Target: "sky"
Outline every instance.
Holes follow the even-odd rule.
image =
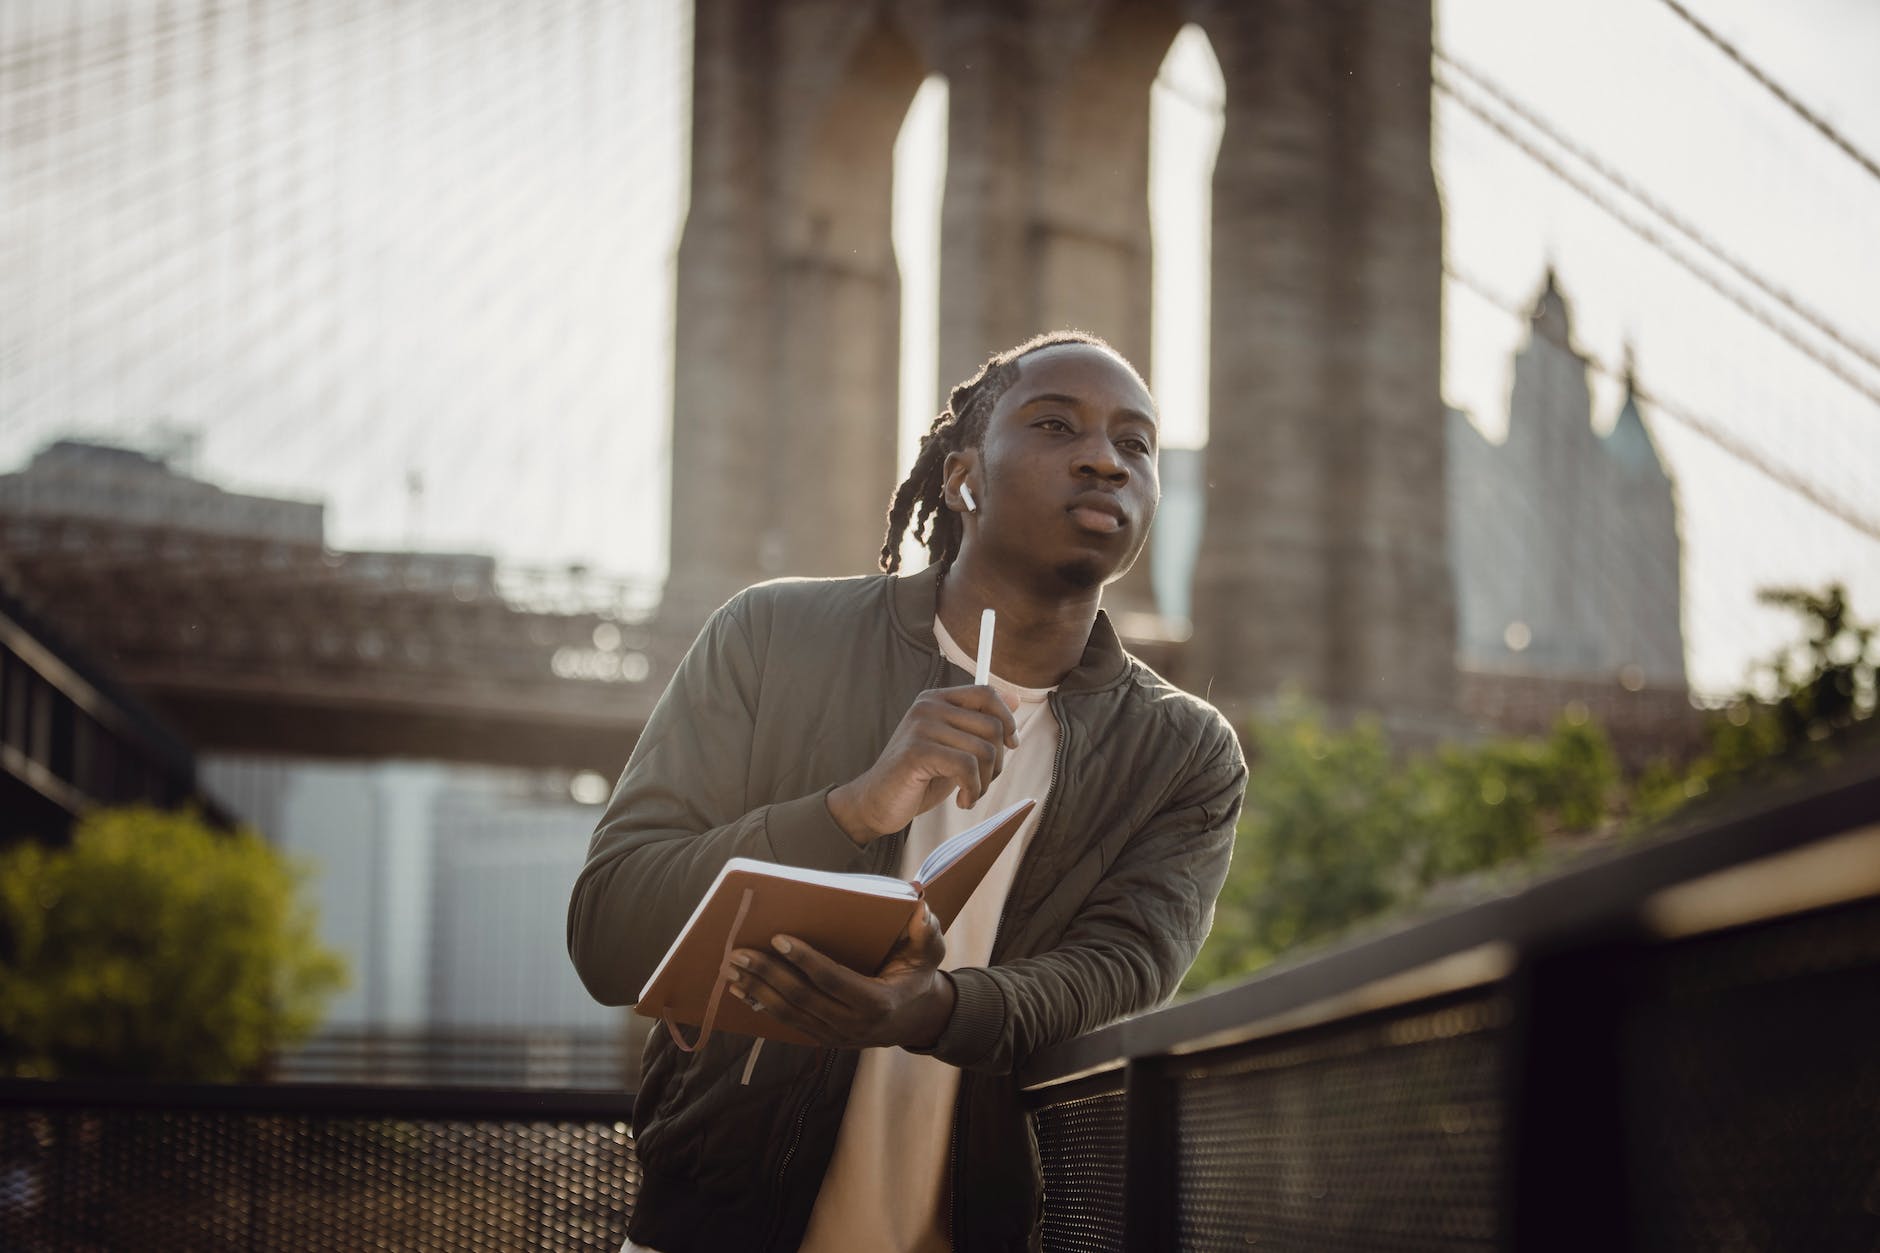
[[[328,501],[329,541],[341,547],[424,547],[494,552],[514,564],[588,566],[650,581],[664,576],[671,387],[672,262],[685,205],[690,9],[674,0],[409,0],[385,4],[249,3],[210,23],[208,0],[0,0],[0,285],[0,472],[63,433],[149,445],[189,435],[186,465],[228,487]],[[1775,470],[1880,519],[1880,404],[1753,320],[1528,158],[1449,95],[1436,95],[1434,152],[1450,265],[1495,296],[1445,283],[1443,395],[1494,439],[1505,431],[1509,361],[1526,328],[1499,305],[1527,305],[1549,263],[1557,269],[1583,352],[1615,366],[1631,347],[1645,388]],[[1871,307],[1880,271],[1880,182],[1831,147],[1657,0],[1437,0],[1438,72],[1479,103],[1485,80],[1852,339],[1880,347]],[[1794,629],[1753,599],[1757,586],[1846,580],[1868,616],[1880,616],[1880,545],[1719,448],[1686,419],[1647,406],[1646,419],[1678,483],[1686,558],[1686,632],[1696,686],[1721,693]],[[1171,447],[1206,439],[1206,179],[1219,138],[1220,77],[1202,36],[1183,33],[1153,94],[1152,205],[1156,231],[1154,379]],[[1691,9],[1871,156],[1880,151],[1880,6],[1860,0],[1688,0]],[[896,242],[904,275],[904,447],[934,410],[935,259],[947,87],[934,78],[917,95],[896,150]],[[1880,372],[1781,313],[1791,333],[1878,394]],[[1594,374],[1594,424],[1608,427],[1621,397],[1617,380]],[[1573,171],[1584,169],[1530,126],[1514,130]]]
[[[1788,111],[1661,3],[1609,0],[1564,4],[1442,0],[1437,23],[1438,49],[1485,76],[1748,268],[1768,278],[1873,351],[1880,338],[1871,310],[1880,271],[1880,184]],[[1772,464],[1880,521],[1880,403],[1821,368],[1522,155],[1465,109],[1438,94],[1436,154],[1450,263],[1511,298],[1530,294],[1550,260],[1575,313],[1574,340],[1591,355],[1617,366],[1631,345],[1645,390],[1704,418]],[[1667,413],[1647,405],[1644,415],[1678,486],[1685,554],[1685,623],[1693,683],[1711,693],[1737,687],[1746,658],[1767,655],[1795,635],[1791,620],[1754,602],[1757,587],[1845,580],[1868,617],[1880,613],[1880,543],[1800,500]],[[1732,0],[1700,0],[1688,9],[1872,157],[1880,151],[1880,7],[1856,0],[1811,0],[1776,7]],[[1524,332],[1517,322],[1454,281],[1446,285],[1445,397],[1493,436],[1506,429],[1507,355]],[[1608,427],[1620,402],[1620,383],[1594,374],[1595,426]],[[1880,394],[1880,371],[1832,350],[1826,354]]]

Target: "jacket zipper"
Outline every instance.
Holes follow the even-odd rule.
[[[808,1113],[834,1065],[835,1049],[823,1049],[823,1062],[816,1077],[800,1106],[792,1127],[791,1137],[781,1161],[777,1177],[779,1202],[774,1209],[771,1227],[764,1240],[762,1248],[768,1250],[773,1248],[783,1217],[784,1186],[789,1168],[799,1145]]]
[[[961,1128],[965,1113],[964,1090],[965,1078],[962,1074],[960,1094],[956,1094],[955,1112],[950,1140],[950,1221],[949,1240],[957,1247],[962,1215],[959,1179]],[[1055,690],[1046,697],[1059,726],[1059,742],[1047,791],[1045,807],[1033,836],[1034,842],[1043,834],[1056,806],[1058,782],[1062,767],[1068,756],[1069,746],[1059,693]],[[1025,880],[1025,873],[1032,864],[1028,858],[1022,858],[1006,903],[1020,896],[1019,889]],[[1002,907],[988,961],[997,957],[1008,910]]]

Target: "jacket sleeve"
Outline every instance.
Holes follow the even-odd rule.
[[[1215,901],[1226,877],[1248,773],[1237,739],[1223,719],[1167,805],[1139,830],[1085,901],[1058,944],[1045,953],[986,968],[967,968],[951,972],[957,996],[953,1018],[930,1052],[950,1064],[980,1072],[1004,1074],[1022,1066],[1034,1051],[1171,1000],[1210,930]]]
[[[739,856],[780,863],[835,870],[850,869],[861,852],[829,814],[825,789],[794,799],[749,808],[746,793],[762,678],[759,650],[752,645],[748,591],[714,613],[687,654],[649,719],[592,838],[586,862],[573,887],[566,928],[570,957],[589,992],[604,1004],[631,1004],[725,862]]]

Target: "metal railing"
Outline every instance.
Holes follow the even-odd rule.
[[[492,1088],[529,1090],[548,1088],[599,1090],[630,1087],[638,1070],[629,1031],[519,1030],[476,1029],[415,1031],[340,1029],[323,1032],[276,1059],[268,1077],[283,1082]]]
[[[1868,753],[1796,792],[1743,797],[1738,812],[1675,836],[1618,851],[1505,897],[1304,960],[1239,985],[1069,1042],[1034,1059],[1024,1075],[1044,1164],[1046,1249],[1063,1250],[1820,1250],[1880,1248],[1880,754]]]
[[[640,1177],[630,1130],[632,1096],[606,1092],[521,1092],[302,1085],[212,1086],[84,1084],[0,1081],[0,1249],[52,1253],[88,1251],[350,1253],[371,1249],[613,1253],[620,1248]]]
[[[1095,1032],[1035,1057],[1023,1075],[1043,1164],[1046,1250],[1869,1250],[1880,1245],[1880,756],[1869,754],[1795,792],[1744,796],[1739,812],[1651,844],[1621,849],[1504,897],[1297,962],[1235,987]],[[296,1085],[213,1088],[0,1082],[0,1249],[616,1250],[638,1190],[628,1095],[614,1093]]]
[[[95,668],[13,594],[11,565],[0,557],[0,845],[29,836],[55,842],[64,839],[74,820],[98,805],[146,804],[169,808],[192,804],[216,825],[230,825],[229,815],[202,795],[196,785],[194,757],[187,746],[141,702]]]

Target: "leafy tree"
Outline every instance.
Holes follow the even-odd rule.
[[[1764,589],[1758,599],[1798,614],[1807,633],[1801,643],[1779,652],[1752,670],[1752,684],[1707,723],[1708,750],[1688,767],[1662,761],[1644,773],[1635,789],[1631,807],[1636,823],[1655,821],[1722,786],[1815,765],[1851,733],[1865,731],[1875,716],[1880,674],[1880,628],[1855,620],[1843,586],[1835,583],[1820,593],[1790,588]]]
[[[1853,735],[1880,729],[1880,629],[1854,619],[1843,587],[1835,584],[1822,592],[1771,588],[1760,598],[1802,616],[1806,638],[1758,667],[1761,692],[1746,691],[1709,722],[1709,749],[1693,764],[1660,763],[1626,785],[1604,734],[1582,716],[1564,718],[1545,741],[1497,739],[1397,762],[1376,723],[1361,721],[1347,731],[1330,730],[1312,706],[1294,699],[1251,730],[1253,768],[1233,861],[1209,940],[1184,985],[1189,991],[1252,972],[1297,946],[1326,939],[1363,920],[1425,900],[1442,884],[1533,860],[1551,837],[1608,830],[1622,813],[1644,826],[1732,782],[1809,769]]]
[[[192,814],[128,808],[94,812],[79,823],[68,847],[54,848],[28,842],[0,852],[0,1072],[39,1077],[123,1076],[184,1081],[227,1081],[252,1076],[274,1050],[304,1038],[316,1026],[326,999],[346,982],[342,961],[317,941],[313,912],[298,896],[302,872],[253,832],[217,833]]]
[[[1436,884],[1534,855],[1548,834],[1590,831],[1604,822],[1616,801],[1621,780],[1605,735],[1584,720],[1564,719],[1545,741],[1496,740],[1473,746],[1446,746],[1431,756],[1396,761],[1378,724],[1364,719],[1345,731],[1330,729],[1312,705],[1292,699],[1252,730],[1253,767],[1234,857],[1208,942],[1183,986],[1191,990],[1249,973],[1296,946],[1327,938],[1359,921],[1417,900]]]

